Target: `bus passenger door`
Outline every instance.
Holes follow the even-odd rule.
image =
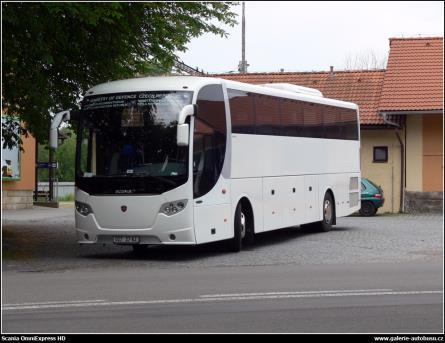
[[[193,120],[193,152],[192,156],[193,182],[194,224],[196,241],[198,244],[227,239],[233,237],[233,230],[230,201],[230,181],[221,174],[226,158],[227,126],[224,99],[222,85],[206,85],[199,91],[197,99],[197,112]]]

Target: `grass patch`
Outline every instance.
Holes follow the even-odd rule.
[[[58,197],[58,201],[63,202],[73,202],[75,197],[74,194],[69,194],[67,195],[62,197]]]

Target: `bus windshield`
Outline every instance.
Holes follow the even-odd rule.
[[[176,187],[186,182],[188,175],[188,147],[178,147],[176,141],[177,120],[180,110],[192,101],[192,92],[147,92],[110,94],[84,98],[79,125],[76,179],[78,187],[91,194],[116,194],[159,193]]]

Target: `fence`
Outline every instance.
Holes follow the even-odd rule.
[[[74,182],[56,182],[58,183],[54,183],[54,188],[55,186],[54,193],[55,197],[59,198],[64,198],[74,194]],[[49,191],[49,183],[47,182],[39,182],[38,184],[38,188],[39,192],[45,192]]]

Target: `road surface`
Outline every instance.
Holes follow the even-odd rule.
[[[329,233],[310,234],[292,228],[259,236],[256,245],[237,254],[227,253],[215,246],[151,249],[143,256],[134,256],[127,247],[78,247],[72,240],[72,223],[68,216],[55,217],[43,223],[41,218],[35,222],[7,219],[4,223],[6,251],[29,253],[3,259],[2,298],[2,329],[3,333],[225,333],[249,333],[439,333],[443,332],[443,229],[441,216],[387,216],[371,218],[341,218],[336,228]],[[29,238],[28,251],[24,247],[25,237]]]

